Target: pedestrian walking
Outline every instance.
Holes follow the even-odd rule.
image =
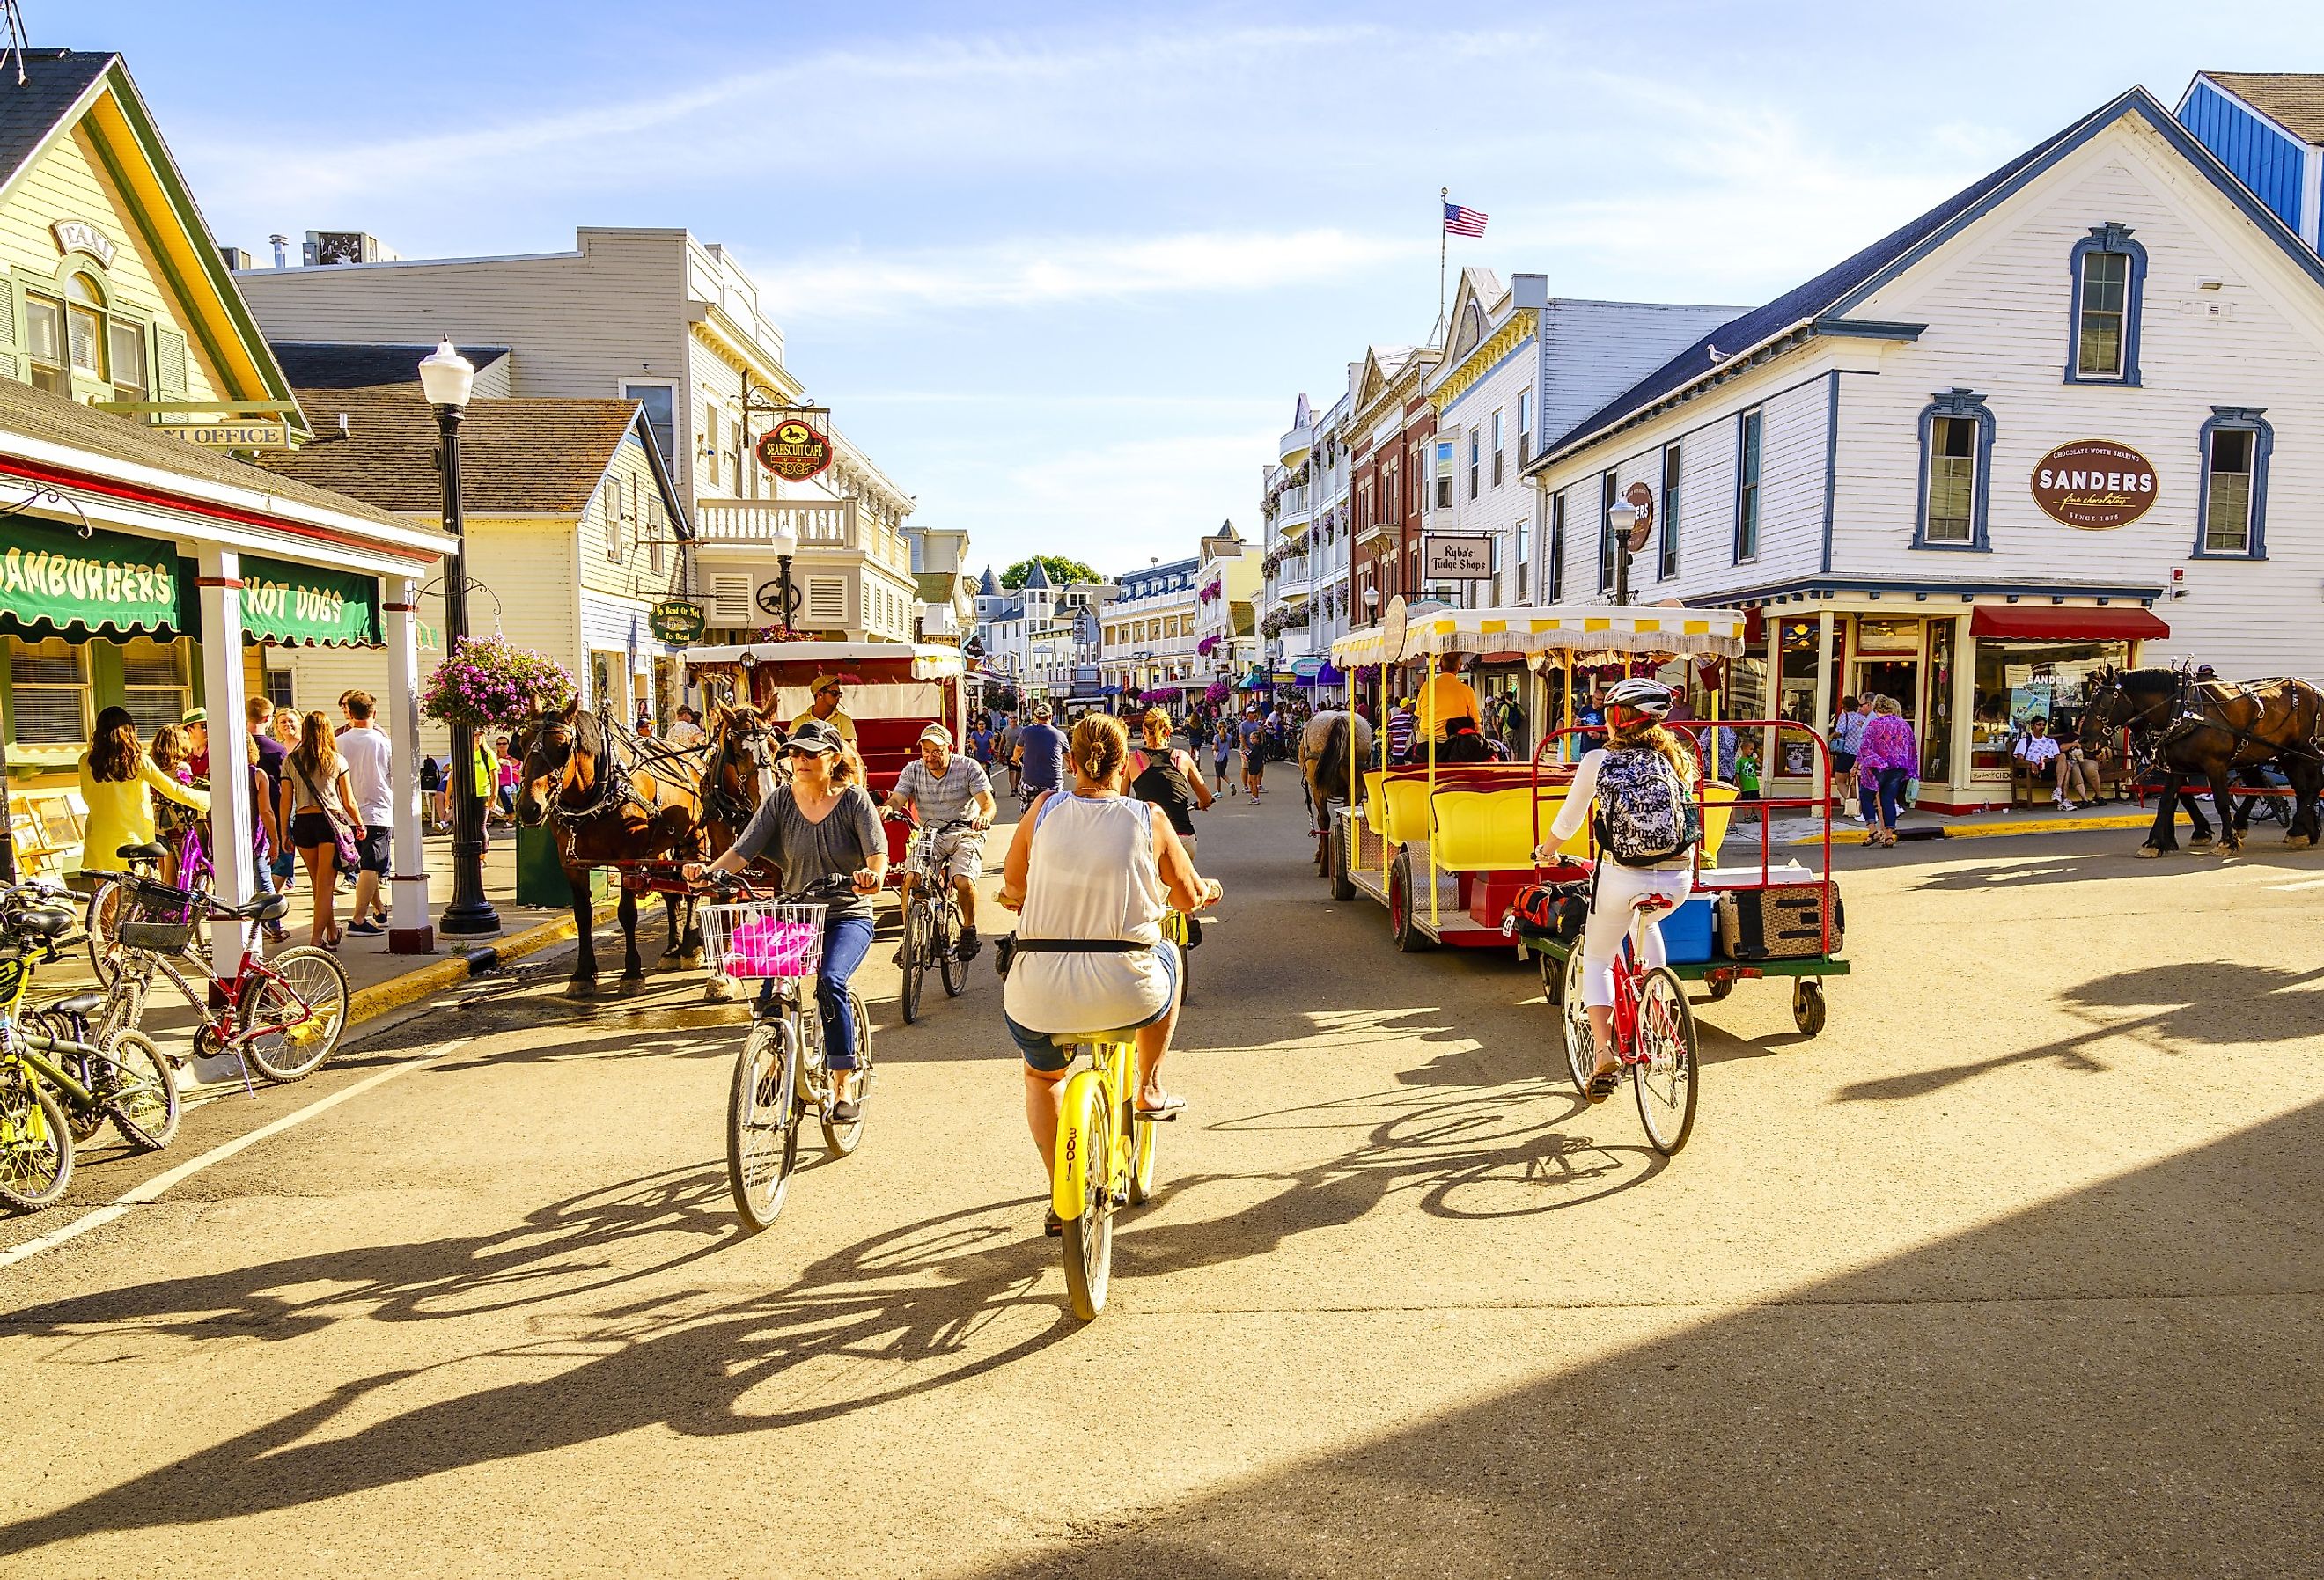
[[[1865,728],[1871,716],[1872,694],[1868,693],[1860,699],[1854,695],[1842,696],[1829,733],[1833,781],[1842,786],[1855,774],[1856,762]],[[1844,788],[1839,792],[1843,805],[1848,801]]]
[[[1242,781],[1246,793],[1255,801],[1260,798],[1263,791],[1263,777],[1268,743],[1268,731],[1255,703],[1246,707],[1244,720],[1239,730],[1238,742],[1243,755]]]
[[[1859,794],[1869,845],[1894,845],[1907,787],[1917,774],[1917,743],[1910,723],[1903,717],[1897,699],[1883,696],[1872,698],[1873,716],[1865,727],[1857,759]]]
[[[347,726],[338,734],[337,743],[364,833],[355,841],[357,862],[353,912],[345,932],[360,937],[376,937],[384,933],[387,916],[384,892],[391,865],[392,808],[390,738],[375,724],[375,699],[369,692],[351,689],[341,700]]]

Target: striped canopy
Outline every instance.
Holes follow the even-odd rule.
[[[1382,629],[1377,625],[1351,632],[1332,643],[1332,662],[1343,669],[1454,652],[1572,653],[1577,655],[1645,653],[1735,656],[1743,655],[1743,611],[1664,606],[1561,605],[1546,607],[1426,610],[1410,615],[1401,652],[1386,652]]]

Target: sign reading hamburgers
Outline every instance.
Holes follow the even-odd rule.
[[[830,440],[798,418],[783,418],[758,441],[754,450],[761,465],[775,476],[788,482],[803,482],[816,476],[830,466],[834,454]]]
[[[2032,495],[2044,513],[2063,524],[2083,530],[2107,530],[2126,525],[2146,513],[2156,497],[2159,484],[2154,467],[2143,455],[2119,442],[2084,439],[2053,448],[2038,462],[2032,479]]]

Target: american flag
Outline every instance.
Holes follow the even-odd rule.
[[[1489,217],[1487,214],[1448,201],[1443,204],[1443,229],[1446,234],[1479,238],[1484,234]]]

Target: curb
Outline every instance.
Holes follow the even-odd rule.
[[[351,1028],[521,957],[577,937],[574,919],[568,916],[486,944],[457,951],[452,956],[359,990],[350,996],[347,1025]],[[616,901],[597,906],[593,921],[601,925],[616,914]]]
[[[1920,838],[1961,839],[2099,830],[2147,828],[2153,822],[2152,813],[2100,815],[2096,817],[2037,819],[2014,823],[2006,820],[1986,823],[1940,825],[1918,835]],[[1859,827],[1844,829],[1835,828],[1831,836],[1832,845],[1863,845],[1867,839],[1867,831]],[[1794,846],[1821,844],[1821,836],[1808,836],[1787,842]],[[1901,836],[1910,841],[1917,831],[1905,829]]]

